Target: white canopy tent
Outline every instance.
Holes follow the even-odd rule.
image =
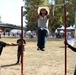
[[[16,33],[14,34],[18,33],[21,34],[21,30],[13,29],[9,32],[12,33]],[[23,30],[23,33],[25,33],[25,30]]]
[[[69,26],[71,27],[66,27],[66,30],[75,30],[75,27]],[[57,28],[57,30],[64,30],[65,28],[63,25],[61,28]]]
[[[60,27],[62,28],[56,28],[59,30],[64,30],[64,26]]]
[[[68,30],[75,30],[75,28],[71,26],[66,28]]]

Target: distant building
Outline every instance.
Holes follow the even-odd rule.
[[[0,29],[5,32],[10,32],[10,30],[15,29],[21,29],[21,26],[18,26],[14,24],[5,23],[1,21],[1,15],[0,18]],[[25,30],[25,27],[22,28]]]
[[[13,29],[21,29],[21,26],[19,26],[12,24],[0,22],[0,30],[1,28],[4,32],[8,32]],[[22,28],[25,29],[25,28],[26,27]]]

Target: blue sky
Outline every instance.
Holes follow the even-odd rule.
[[[21,6],[24,5],[23,1],[21,0],[0,0],[0,11],[1,21],[5,23],[9,23],[19,25],[21,24]]]
[[[21,6],[25,4],[24,3],[23,0],[0,0],[0,11],[1,21],[5,23],[9,23],[19,25],[21,24]],[[24,20],[23,23],[25,26]],[[50,1],[51,1],[52,0],[50,0]]]

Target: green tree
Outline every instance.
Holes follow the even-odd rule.
[[[73,25],[74,23],[74,19],[76,8],[76,0],[56,0],[56,4],[65,3],[66,3],[66,8],[67,12],[66,17],[67,15],[67,26]]]
[[[67,11],[67,24],[70,25],[74,25],[74,21],[76,8],[76,0],[71,1],[73,0],[69,0],[67,3],[67,7],[66,5]]]
[[[52,11],[50,9],[50,14],[51,16],[49,25],[49,29],[53,32],[55,31],[55,29],[63,25],[64,25],[64,8],[61,6],[57,7],[54,7],[54,16],[52,15],[53,13],[53,8]],[[51,0],[56,2],[54,3],[57,4],[61,4],[66,3],[66,9],[67,13],[66,11],[67,15],[66,13],[67,19],[66,18],[67,26],[73,25],[74,23],[75,14],[76,8],[76,0]],[[35,30],[37,27],[37,20],[32,18],[31,15],[33,14],[31,13],[33,10],[33,8],[29,9],[26,9],[25,13],[26,15],[25,14],[26,18],[24,18],[28,20],[26,22],[27,26],[27,29]],[[48,2],[50,1],[48,0],[30,0],[32,1],[28,0],[24,0],[26,6],[27,5],[43,5],[52,4]]]
[[[50,28],[51,32],[54,32],[56,28],[61,27],[59,26],[63,25],[64,18],[62,17],[64,17],[64,13],[63,8],[62,6],[55,6],[57,7],[53,6],[51,10],[52,10],[50,14],[51,14],[51,15],[49,26],[49,30]],[[61,1],[62,0],[60,0],[60,1]],[[61,5],[61,2],[60,3]],[[53,16],[53,14],[54,14],[54,15]]]
[[[25,16],[25,20],[28,20],[24,22],[27,24],[27,29],[25,30],[36,30],[37,28],[37,19],[35,19],[32,17],[32,13],[34,10],[33,6],[32,8],[26,8],[25,7],[26,11],[24,11]],[[47,5],[48,4],[48,0],[24,0],[26,6],[27,5],[33,5],[31,6],[38,5]]]
[[[66,3],[66,15],[67,19],[66,20],[67,26],[74,25],[74,21],[76,8],[76,0],[54,0],[55,2],[55,4],[62,4]],[[49,28],[50,26],[50,29],[54,32],[56,28],[62,26],[60,25],[64,25],[64,8],[61,6],[57,7],[55,7],[54,10],[54,16],[51,18]]]

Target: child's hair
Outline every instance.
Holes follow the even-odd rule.
[[[46,12],[45,15],[49,14],[48,13],[46,9],[45,8]],[[42,15],[41,10],[42,10],[41,8],[39,16],[40,15]]]

